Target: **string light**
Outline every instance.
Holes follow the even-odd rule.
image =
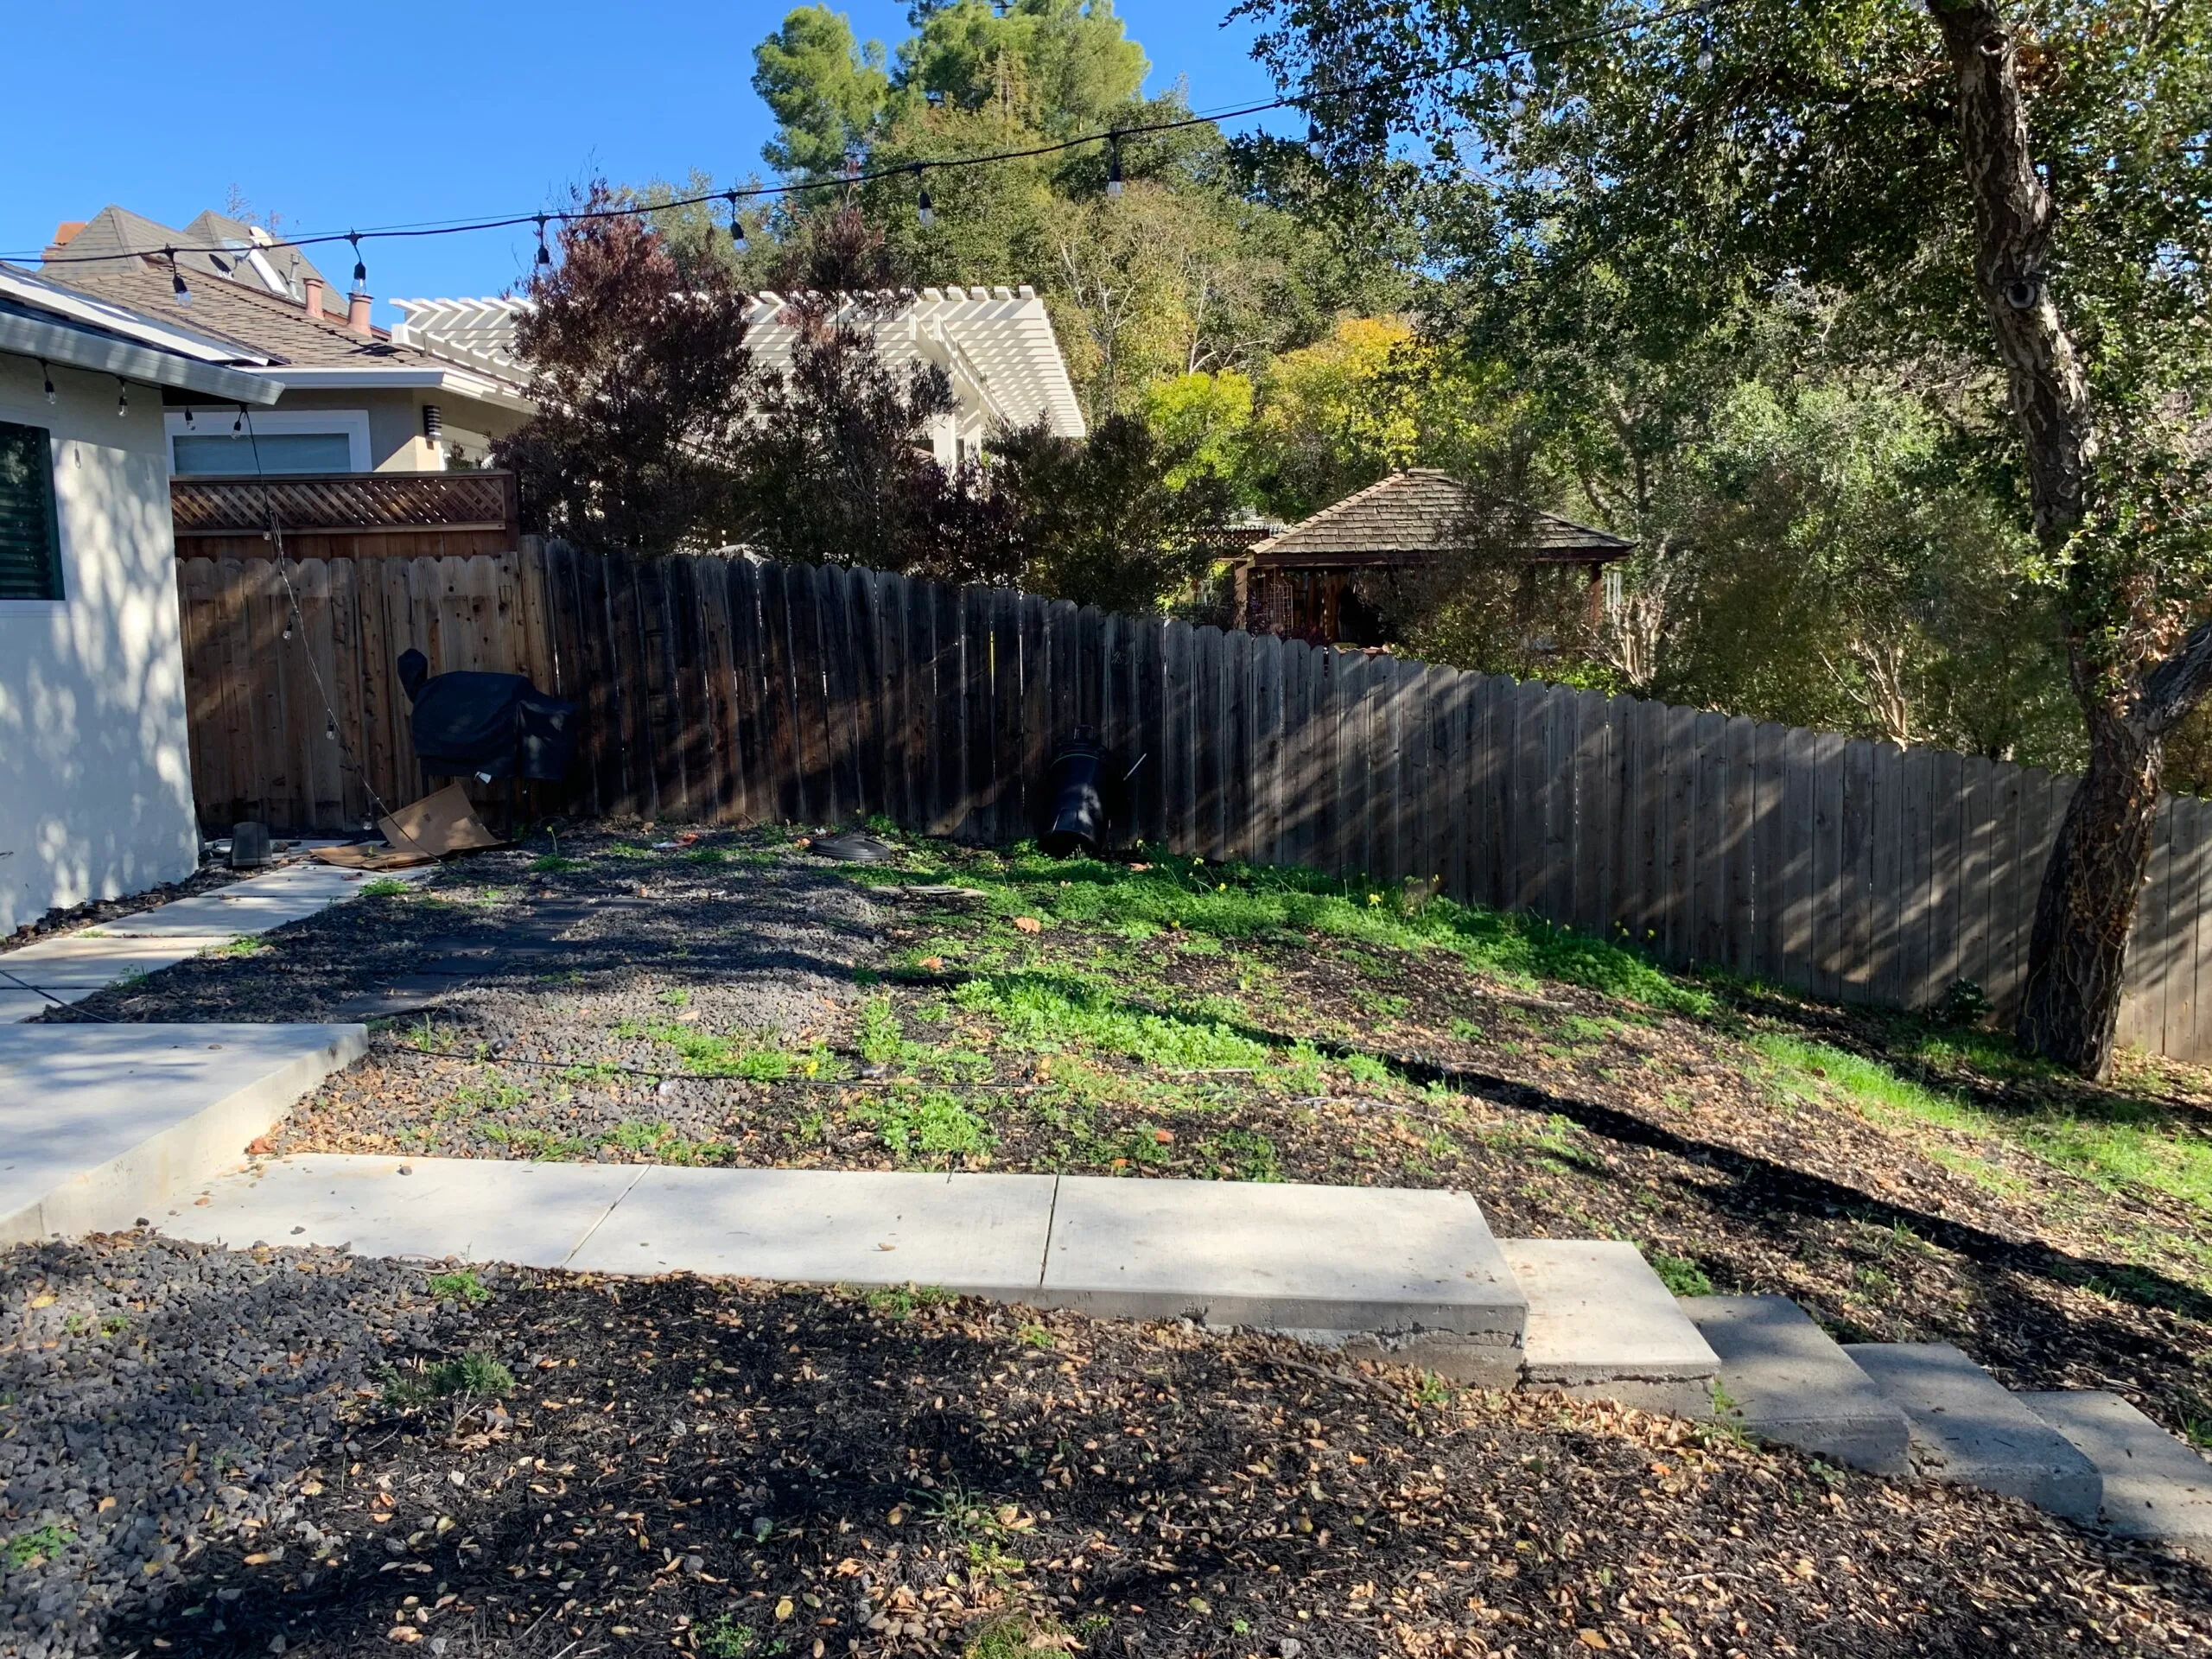
[[[116,413],[119,418],[128,416],[129,411],[127,383],[118,376],[118,396]]]
[[[541,214],[537,219],[537,245],[535,264],[541,268],[550,266],[552,261],[546,241],[547,216]]]
[[[353,248],[355,257],[353,276],[352,294],[357,296],[366,295],[366,270],[359,248],[359,237],[358,233],[349,233],[347,238]]]
[[[40,359],[43,379],[43,389],[46,400],[50,405],[57,402],[57,390],[52,378],[50,367],[44,359]]]
[[[1118,200],[1122,194],[1123,178],[1120,147],[1120,135],[1117,131],[1109,135],[1109,169],[1105,192],[1109,200]]]
[[[734,251],[741,256],[748,252],[748,245],[742,221],[739,193],[734,191],[728,194],[731,214],[730,235]]]
[[[175,250],[171,248],[164,250],[171,269],[172,286],[175,302],[179,306],[188,308],[193,305],[193,296],[176,260]]]
[[[918,163],[914,169],[919,188],[917,206],[918,222],[925,228],[931,226],[934,220],[933,203],[925,183],[924,168]]]
[[[1670,10],[1529,41],[1523,46],[1470,55],[1421,70],[1389,72],[1241,106],[1081,135],[1014,149],[937,159],[929,164],[938,168],[976,167],[1061,154],[1104,140],[1114,146],[1122,137],[1172,131],[1231,121],[1286,109],[1305,109],[1322,99],[1344,98],[1365,91],[1432,82],[1487,65],[1512,64],[1542,52],[1649,29],[1683,18],[1707,16],[1738,3],[1740,0],[1693,0]],[[865,172],[853,156],[837,177],[805,179],[589,209],[561,215],[566,220],[632,218],[706,203],[721,197],[798,197],[826,188],[853,186],[897,177],[912,169],[910,162]],[[530,226],[537,219],[534,212],[420,227],[324,233],[269,241],[264,251],[351,243],[356,254],[356,281],[365,285],[365,269],[359,256],[361,239],[416,239]],[[50,257],[30,251],[13,257],[57,265],[113,259],[113,254],[57,254]],[[220,256],[231,251],[219,246],[185,247],[177,251]],[[1109,174],[1109,194],[1116,194],[1117,179]]]
[[[196,429],[194,409],[189,405],[186,405],[184,411],[184,425],[188,430]]]
[[[232,431],[234,435],[243,432],[245,419],[245,406],[240,404],[233,422]]]

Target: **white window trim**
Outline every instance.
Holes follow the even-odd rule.
[[[266,435],[343,433],[349,440],[350,472],[362,474],[372,471],[369,420],[365,410],[249,410],[245,413],[248,432]],[[183,477],[195,476],[178,472],[175,465],[175,440],[181,435],[227,435],[238,414],[234,405],[194,405],[197,426],[188,429],[182,409],[165,410],[165,449],[173,475]]]
[[[67,611],[76,591],[73,549],[67,519],[60,512],[61,449],[69,440],[56,435],[53,408],[46,405],[16,404],[0,401],[0,421],[43,429],[48,435],[50,467],[54,471],[49,483],[54,493],[63,594],[61,599],[0,599],[0,618],[54,615]]]

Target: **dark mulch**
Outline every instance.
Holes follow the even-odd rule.
[[[2010,1500],[1840,1473],[1670,1421],[1539,1395],[1453,1395],[1404,1370],[1351,1366],[1287,1342],[913,1297],[516,1273],[487,1276],[488,1301],[448,1321],[446,1345],[502,1361],[519,1381],[496,1400],[458,1398],[401,1408],[362,1394],[346,1445],[304,1474],[283,1528],[207,1539],[107,1641],[113,1652],[385,1654],[404,1645],[441,1655],[918,1654],[983,1645],[993,1659],[1037,1643],[1109,1655],[1816,1654],[1844,1656],[2212,1653],[2212,1579],[2199,1567],[2097,1541]]]

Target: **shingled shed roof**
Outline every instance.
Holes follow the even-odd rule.
[[[1462,529],[1478,505],[1465,486],[1445,471],[1418,467],[1396,473],[1334,504],[1253,549],[1255,566],[1305,568],[1400,563],[1427,557],[1463,544]],[[1522,551],[1530,559],[1578,563],[1604,563],[1624,557],[1634,550],[1635,543],[1548,512],[1529,510],[1529,526]]]

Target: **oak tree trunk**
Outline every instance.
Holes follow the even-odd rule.
[[[1956,77],[1961,157],[1977,208],[1976,283],[2007,372],[2012,412],[2022,436],[2037,539],[2057,556],[2086,518],[2096,448],[2087,378],[2045,279],[2056,217],[2055,204],[2034,164],[2018,75],[2018,40],[1993,0],[1927,0]],[[2090,736],[2090,766],[2069,805],[2038,896],[2016,1035],[2024,1048],[2093,1077],[2108,1065],[2120,1004],[2126,948],[2149,857],[2167,724],[2146,718],[2142,699],[2113,686],[2090,659],[2087,643],[2110,622],[2078,563],[2064,609],[2071,672]]]
[[[2091,702],[2088,709],[2089,765],[2069,806],[2043,880],[2031,934],[2026,983],[2015,1025],[2020,1046],[2089,1078],[2102,1075],[2110,1061],[2121,999],[2127,946],[2146,872],[2158,801],[2164,743]]]

